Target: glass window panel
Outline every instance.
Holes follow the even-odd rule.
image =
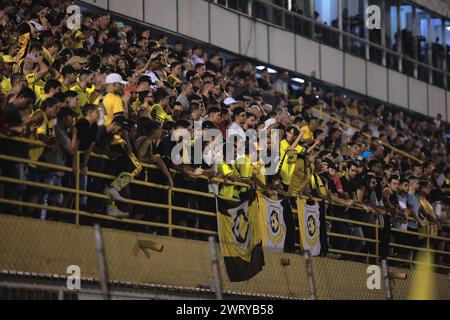
[[[416,56],[417,49],[416,44],[416,40],[413,33],[414,26],[413,25],[413,16],[414,10],[412,6],[408,4],[402,2],[400,9],[400,24],[402,40],[402,47],[401,49],[404,56],[403,61],[402,69],[404,73],[410,76],[414,76],[415,64],[412,60],[414,60]]]
[[[386,10],[386,24],[387,29],[386,34],[386,46],[393,51],[398,52],[398,43],[399,37],[398,28],[399,28],[397,19],[398,13],[398,7],[399,3],[398,0],[386,0],[385,8]],[[387,63],[388,67],[397,70],[399,69],[399,60],[396,54],[387,53]]]
[[[316,20],[326,25],[331,26],[338,29],[338,14],[339,0],[316,0],[315,2]]]
[[[416,9],[416,20],[418,36],[417,42],[418,40],[418,54],[417,56],[418,60],[425,63],[429,63],[429,49],[430,51],[429,42],[429,21],[430,17],[429,13],[425,11],[420,9]]]
[[[311,15],[311,10],[310,1],[308,0],[289,0],[289,1],[288,5],[290,10],[296,13],[297,13],[310,17]]]
[[[383,50],[379,48],[374,46],[370,46],[369,51],[370,56],[370,60],[379,64],[382,64],[383,60]],[[382,43],[382,30],[378,29],[368,30],[369,41],[376,44],[381,45]],[[378,6],[383,11],[384,4],[384,0],[368,0],[368,6],[374,5]],[[381,19],[382,19],[381,24],[382,29],[386,28],[385,16],[386,15],[382,14]]]
[[[343,30],[348,33],[350,33],[360,38],[365,38],[364,10],[364,1],[343,0],[343,10],[342,14],[343,24]],[[344,36],[344,50],[360,57],[365,57],[365,43],[357,40],[357,39],[348,36]]]

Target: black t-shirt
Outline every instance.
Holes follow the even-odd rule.
[[[78,121],[76,125],[77,131],[77,137],[79,141],[79,150],[82,151],[86,151],[91,146],[94,141],[95,143],[98,133],[98,129],[99,131],[98,125],[95,123],[91,126],[87,120],[83,118]]]
[[[19,110],[13,105],[9,104],[5,109],[0,120],[0,126],[2,130],[7,130],[13,127],[20,126],[23,122],[22,117]],[[24,158],[28,158],[28,144],[24,143],[0,139],[0,148],[3,154],[13,156]],[[11,136],[19,136],[16,134],[11,134]]]
[[[104,126],[100,126],[99,128],[98,126],[98,131],[96,141],[96,146],[100,149],[106,150],[110,148],[113,139],[113,135],[112,135],[106,131],[106,127]]]
[[[216,65],[208,61],[205,65],[206,69],[212,71],[216,73],[219,71]]]
[[[258,82],[259,87],[263,90],[266,91],[270,90],[270,83],[266,80],[261,78],[257,80]]]
[[[1,125],[2,129],[8,129],[12,127],[20,126],[21,125],[23,121],[19,110],[13,105],[9,104],[5,109],[3,114],[2,116]]]
[[[357,185],[356,181],[347,179],[346,176],[344,176],[340,178],[343,188],[343,190],[344,192],[349,194],[352,199],[353,199],[357,189]]]
[[[172,142],[172,137],[169,135],[161,140],[161,141],[157,148],[156,153],[160,155],[163,160],[168,168],[172,168],[172,151],[176,144],[173,140]]]

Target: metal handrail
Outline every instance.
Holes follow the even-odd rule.
[[[217,232],[213,231],[174,225],[171,218],[174,212],[190,213],[202,216],[215,217],[216,213],[193,209],[180,207],[172,205],[170,200],[168,205],[128,199],[125,199],[124,203],[153,208],[165,209],[169,211],[169,221],[167,224],[129,219],[122,219],[100,214],[96,214],[84,212],[77,207],[73,209],[42,205],[7,199],[0,199],[0,203],[37,209],[42,209],[75,215],[77,225],[80,217],[87,217],[104,220],[168,229],[171,237],[173,230],[179,230],[209,235],[217,235]],[[79,183],[75,189],[63,187],[59,187],[41,183],[5,177],[0,177],[0,182],[24,185],[74,194],[78,196],[87,196],[106,200],[110,199],[108,196],[91,192],[79,190]],[[21,163],[29,164],[54,170],[69,172],[74,172],[71,168],[25,159],[3,155],[0,155],[0,160],[4,160]],[[193,194],[210,198],[215,196],[210,194],[186,189],[178,188],[169,189],[169,187],[137,180],[133,180],[132,183],[151,188],[155,187],[160,189],[167,190],[170,196],[174,192]],[[441,254],[450,255],[448,252],[436,250],[430,248],[430,240],[436,240],[450,242],[450,239],[436,236],[397,229],[391,231],[408,234],[428,239],[428,245],[426,251]],[[377,253],[379,252],[378,247],[380,243],[376,232],[377,239],[371,239],[344,234],[332,233],[327,234],[329,237],[342,238],[373,243],[377,245]],[[326,216],[327,221],[337,221],[361,226],[370,227],[378,230],[381,225],[328,216]],[[347,254],[357,256],[372,258],[378,258],[378,255],[369,254],[330,249],[330,252]],[[108,179],[113,180],[115,177],[105,174],[93,172],[87,172],[88,176]],[[421,248],[409,247],[404,249],[420,250]],[[390,244],[400,248],[401,244]],[[315,201],[322,201],[320,198]],[[438,267],[445,268],[445,266],[439,266]],[[293,213],[297,212],[294,208]],[[32,140],[33,143],[37,141]]]

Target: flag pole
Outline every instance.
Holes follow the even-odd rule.
[[[311,300],[317,300],[317,294],[315,281],[312,263],[312,260],[311,255],[309,250],[305,251],[305,258],[306,268],[311,296]]]
[[[211,259],[211,263],[215,282],[215,291],[216,299],[219,300],[223,300],[222,289],[222,283],[221,279],[220,272],[219,262],[216,249],[216,242],[214,237],[210,235],[209,239],[209,243]]]
[[[383,277],[385,281],[386,297],[387,300],[393,300],[392,290],[391,285],[391,279],[388,270],[387,260],[385,259],[383,259],[381,263],[382,263]]]
[[[110,293],[108,287],[108,279],[106,262],[104,244],[100,226],[97,224],[95,224],[95,237],[97,253],[98,257],[99,267],[100,281],[103,299],[106,300],[111,300]]]

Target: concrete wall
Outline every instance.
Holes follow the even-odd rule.
[[[104,229],[103,234],[107,266],[110,280],[113,281],[163,285],[193,288],[211,286],[214,282],[210,260],[209,245],[203,242]],[[93,228],[50,222],[43,223],[39,220],[9,216],[0,216],[0,270],[66,276],[67,266],[76,265],[80,267],[82,278],[99,278]],[[220,261],[224,292],[254,293],[276,296],[296,298],[308,298],[310,294],[303,256],[265,251],[265,266],[263,272],[248,282],[231,284],[228,280],[223,263]],[[349,299],[380,300],[385,299],[384,290],[367,290],[367,265],[320,258],[314,258],[313,263],[318,299]],[[393,286],[394,299],[407,299],[411,290],[415,288],[414,275],[410,270],[390,268],[390,272],[406,274],[406,280],[396,280]],[[450,299],[450,292],[446,275],[433,274],[433,284],[436,299]],[[140,240],[151,241],[164,246],[163,252],[148,251],[148,256],[137,246]],[[282,266],[281,259],[290,262],[287,266]]]

